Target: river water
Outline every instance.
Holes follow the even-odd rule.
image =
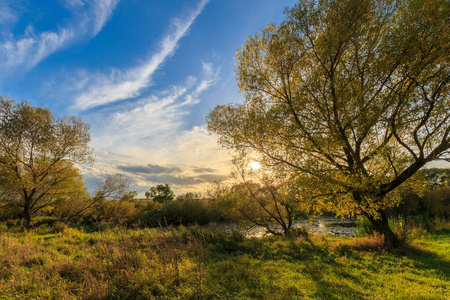
[[[293,223],[292,228],[305,228],[310,234],[317,235],[325,235],[335,237],[353,237],[357,235],[358,231],[356,224],[356,219],[341,219],[326,217],[323,217],[312,220],[295,220]],[[261,238],[265,236],[271,236],[264,227],[255,225],[239,225],[231,223],[214,223],[212,224],[205,225],[201,227],[213,230],[219,230],[226,233],[229,233],[235,230],[242,232],[246,237],[251,238],[249,237]],[[272,229],[276,231],[282,232],[282,228],[279,225],[273,224]]]

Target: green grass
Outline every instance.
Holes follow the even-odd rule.
[[[53,232],[49,229],[24,233],[2,228],[0,239],[0,299],[450,299],[450,230],[445,229],[433,234],[427,234],[414,238],[409,245],[392,253],[375,250],[379,245],[377,238],[343,239],[273,237],[262,239],[245,239],[238,233],[227,235],[195,228],[183,228],[164,233],[147,230],[114,229],[88,234],[72,228],[64,228],[62,233]]]

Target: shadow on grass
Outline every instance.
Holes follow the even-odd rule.
[[[339,281],[332,272],[343,266],[336,262],[328,247],[325,243],[317,243],[309,239],[303,239],[299,243],[298,239],[286,238],[268,238],[259,240],[252,239],[242,241],[232,250],[228,247],[226,252],[220,245],[216,245],[218,252],[211,255],[213,261],[208,265],[205,285],[220,287],[214,290],[223,298],[276,299],[302,299],[308,297],[315,299],[342,299],[343,295],[347,299],[359,299],[364,298],[364,294],[350,286],[357,284],[358,278],[346,272],[340,272],[340,276],[345,277],[346,281]],[[209,298],[219,298],[215,296],[209,294]]]
[[[417,267],[428,270],[433,269],[446,278],[450,282],[450,262],[447,257],[443,257],[437,253],[438,248],[433,252],[429,250],[424,248],[420,245],[412,243],[413,244],[407,244],[399,248],[392,251],[392,254],[399,256],[406,257],[414,261],[415,261]],[[438,232],[432,234],[433,240],[438,243],[440,242],[445,243],[450,250],[450,229],[445,229]]]
[[[450,260],[449,262],[450,252],[450,229],[442,229],[431,234],[419,237],[418,241],[404,242],[401,246],[390,251],[389,253],[397,257],[405,257],[415,262],[417,268],[426,269],[433,269],[437,271],[442,275],[446,277],[450,280]],[[439,254],[440,250],[435,247],[439,247],[439,243],[446,244],[449,251],[445,258],[444,256]],[[432,239],[434,247],[433,251],[426,249],[421,245],[421,241],[424,241],[426,245]],[[428,249],[432,245],[427,245]],[[378,250],[382,252],[382,249]]]
[[[216,291],[221,296],[236,298],[265,299],[299,299],[309,297],[316,299],[362,299],[370,295],[372,290],[380,284],[379,277],[380,268],[389,274],[395,274],[397,260],[400,264],[402,256],[411,262],[411,271],[418,270],[428,273],[431,271],[433,277],[440,278],[447,282],[450,278],[450,262],[436,251],[427,249],[416,244],[405,245],[391,252],[383,251],[377,240],[363,244],[349,240],[349,244],[333,245],[326,241],[315,238],[278,238],[252,239],[227,244],[226,248],[217,244],[211,254],[213,262],[206,269],[208,279],[206,284],[215,285],[219,281],[222,288]],[[432,235],[433,244],[440,240],[444,243],[450,239],[450,230],[445,230]],[[348,259],[354,266],[349,266],[344,263]],[[371,262],[372,257],[379,257],[375,263]],[[279,280],[278,285],[272,282]],[[395,288],[390,293],[396,293]],[[365,253],[371,253],[368,257]],[[361,274],[365,276],[364,281]],[[287,279],[290,275],[291,280]]]
[[[333,262],[334,263],[329,263],[334,270],[338,270],[338,273],[331,276],[328,272],[324,272],[321,264],[313,265],[315,264],[308,264],[301,270],[315,282],[315,290],[312,296],[318,299],[344,299],[363,299],[365,295],[361,292],[350,286],[348,281],[350,281],[357,286],[360,282],[359,278],[343,270],[339,270],[340,264]],[[332,278],[338,275],[341,279],[337,282]]]

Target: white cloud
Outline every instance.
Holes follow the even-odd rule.
[[[79,0],[64,0],[66,7],[73,8],[77,8],[84,7],[84,5],[85,5],[83,1]]]
[[[93,34],[94,36],[98,34],[106,23],[110,17],[112,15],[113,11],[120,0],[98,0],[93,2],[92,7],[93,5]]]
[[[9,26],[11,26],[16,23],[18,19],[17,12],[11,7],[11,3],[8,3],[10,2],[4,0],[0,0],[0,25]]]
[[[177,132],[183,130],[183,125],[185,121],[185,117],[189,114],[189,106],[198,103],[200,94],[213,84],[218,80],[218,70],[214,69],[213,64],[203,63],[203,73],[200,80],[192,76],[187,77],[183,84],[176,86],[172,86],[155,95],[142,98],[132,103],[125,103],[110,109],[105,109],[90,115],[93,121],[95,134],[101,140],[99,147],[112,147],[118,149],[123,147],[125,151],[129,151],[130,147],[144,148],[153,147],[154,144],[162,145],[171,142],[170,139],[176,136]]]
[[[219,69],[215,70],[214,69],[212,64],[203,62],[202,65],[203,72],[205,77],[196,88],[194,92],[190,95],[186,95],[185,102],[181,105],[195,104],[199,102],[198,96],[205,90],[208,88],[217,81],[219,77],[218,75],[220,70]]]
[[[231,157],[226,149],[220,147],[217,143],[217,137],[209,133],[204,126],[194,126],[190,131],[185,131],[176,138],[174,145],[171,150],[166,152],[165,149],[161,149],[153,156],[160,161],[169,161],[174,164],[187,165],[194,165],[197,167],[204,167],[213,168],[220,171],[228,175],[227,171],[229,166]]]
[[[66,29],[62,29],[58,32],[45,32],[38,35],[34,34],[32,28],[27,29],[27,36],[15,41],[8,41],[1,45],[0,56],[4,58],[3,64],[3,68],[10,69],[17,66],[22,66],[28,69],[33,67],[44,58],[59,49],[69,41],[74,38],[75,34],[74,31]]]
[[[173,55],[181,38],[186,35],[190,27],[194,21],[201,12],[206,4],[210,0],[201,0],[196,9],[189,13],[186,17],[176,18],[172,21],[172,29],[161,41],[158,52],[154,54],[146,61],[143,64],[125,71],[115,70],[111,70],[110,75],[103,75],[97,74],[94,78],[87,92],[76,98],[73,109],[84,110],[94,107],[127,99],[139,96],[144,88],[148,87],[151,83],[151,78],[153,74],[164,62],[169,57]]]
[[[92,1],[87,5],[80,1],[73,0],[67,2],[69,6],[75,6],[78,8],[73,11],[73,18],[67,22],[64,26],[57,26],[60,28],[54,31],[36,32],[31,24],[29,25],[23,34],[19,38],[10,32],[1,32],[6,38],[0,42],[0,67],[4,75],[9,72],[18,70],[27,71],[51,54],[79,39],[87,37],[92,38],[99,32],[111,15],[119,0],[96,0]],[[0,1],[0,19],[5,18],[12,20],[17,20],[19,12],[15,12],[11,9],[7,10],[1,10],[5,5]]]

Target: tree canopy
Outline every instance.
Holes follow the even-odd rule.
[[[448,157],[450,145],[449,55],[450,51],[450,2],[443,0],[374,1],[338,0],[308,1],[304,0],[286,11],[286,19],[278,26],[270,24],[258,34],[249,37],[237,54],[237,73],[238,86],[245,96],[245,103],[218,106],[207,116],[208,129],[217,134],[222,145],[246,153],[257,152],[266,164],[284,168],[286,172],[302,175],[302,181],[309,180],[308,191],[318,204],[345,215],[359,214],[368,217],[375,229],[384,235],[387,246],[396,246],[398,240],[390,229],[384,214],[384,209],[395,204],[396,198],[388,195],[428,162]]]
[[[175,197],[174,193],[171,188],[168,184],[160,184],[158,185],[150,188],[145,194],[145,195],[147,199],[151,199],[156,202],[163,203],[169,202],[175,199]]]
[[[73,117],[66,117],[58,119],[46,108],[35,107],[25,102],[18,103],[8,98],[0,97],[0,185],[1,201],[3,205],[13,205],[20,206],[23,211],[24,227],[29,229],[32,214],[49,205],[58,198],[61,193],[67,193],[71,187],[70,183],[80,181],[79,169],[74,165],[92,162],[91,150],[88,144],[90,140],[89,126],[80,119]]]

